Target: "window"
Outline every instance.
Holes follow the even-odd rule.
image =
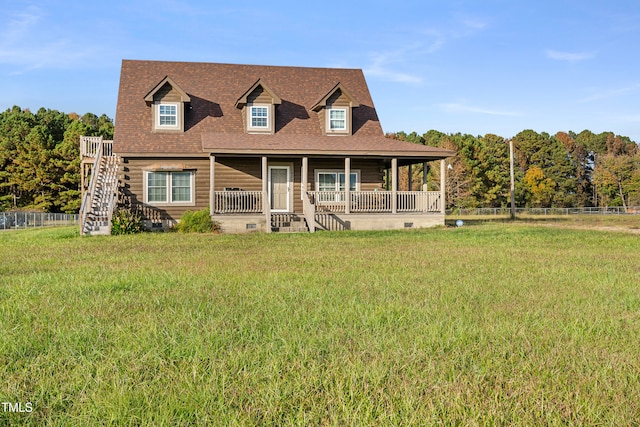
[[[151,171],[147,172],[146,187],[147,203],[166,203],[189,204],[193,202],[193,179],[194,173],[190,171],[170,172]]]
[[[269,128],[268,111],[270,107],[264,106],[250,106],[250,115],[251,121],[250,128],[261,128],[265,129]]]
[[[346,109],[332,109],[334,108],[328,110],[329,116],[329,131],[343,131],[347,130]]]
[[[178,108],[177,104],[158,104],[158,119],[157,124],[159,128],[178,128]]]
[[[320,202],[335,202],[344,201],[345,181],[345,173],[338,171],[318,171],[316,174],[316,187],[319,192],[325,193],[318,196]],[[350,191],[357,191],[359,184],[359,171],[352,171],[350,175]]]

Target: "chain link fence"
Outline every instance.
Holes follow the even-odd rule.
[[[79,218],[78,214],[45,213],[23,212],[0,212],[0,230],[21,229],[41,227],[61,226],[72,225],[77,225]]]
[[[617,215],[640,214],[640,207],[584,207],[580,208],[516,208],[516,215],[522,214],[529,215]],[[487,216],[494,215],[510,215],[510,208],[477,208],[475,209],[451,209],[446,212],[449,215],[476,215],[480,216],[483,215]]]

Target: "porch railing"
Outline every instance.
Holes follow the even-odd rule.
[[[221,214],[263,213],[263,193],[259,191],[216,191],[214,195],[214,213]],[[396,194],[396,212],[403,213],[437,213],[441,211],[441,192],[399,191]],[[393,192],[389,191],[350,191],[350,212],[355,213],[392,213],[393,208],[392,204]],[[313,205],[315,213],[344,213],[346,205],[346,196],[344,191],[310,191],[306,193],[308,206]]]
[[[350,191],[350,211],[353,213],[391,213],[393,210],[392,202],[393,198],[393,192],[389,191]],[[440,192],[404,191],[398,191],[396,194],[396,211],[401,213],[420,212],[426,213],[431,212],[440,212],[441,202],[441,196]],[[345,213],[346,197],[344,191],[309,191],[308,195],[310,202],[314,204],[317,212]]]
[[[80,151],[81,157],[86,158],[97,158],[100,149],[102,155],[109,156],[113,154],[112,149],[113,141],[109,140],[103,140],[102,137],[89,137],[83,136],[81,138]]]
[[[219,214],[257,213],[263,213],[263,202],[262,191],[218,191],[214,193],[214,207],[213,212]]]
[[[440,200],[441,195],[440,192],[428,192],[419,191],[415,192],[403,191],[399,191],[397,194],[398,201],[397,206],[397,212],[440,212]]]

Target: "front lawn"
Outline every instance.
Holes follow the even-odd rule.
[[[640,411],[640,238],[633,234],[551,227],[519,222],[485,224],[414,231],[295,234],[212,235],[154,234],[80,238],[75,228],[11,231],[0,235],[0,401],[32,405],[32,411],[12,412],[0,407],[0,424],[18,425],[422,425],[426,424],[493,425],[630,425],[638,422]]]

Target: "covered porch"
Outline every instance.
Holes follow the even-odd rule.
[[[423,171],[427,171],[427,162],[435,159],[426,157],[357,157],[347,156],[342,158],[271,156],[266,155],[243,157],[242,163],[254,172],[235,171],[239,177],[237,181],[230,179],[229,156],[218,156],[211,154],[210,159],[210,202],[212,219],[220,223],[223,232],[279,231],[358,230],[421,228],[444,224],[445,196],[444,187],[446,168],[444,160],[440,160],[440,191],[427,191],[426,173],[423,173],[422,189],[416,191],[411,188],[411,178],[407,190],[399,190],[399,175],[401,166],[408,166],[409,175],[413,165],[423,164]],[[386,183],[382,178],[386,170]],[[242,177],[249,174],[249,179]]]

